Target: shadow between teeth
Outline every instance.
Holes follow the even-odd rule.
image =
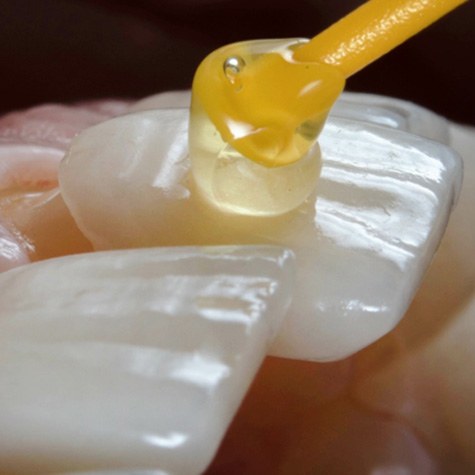
[[[158,469],[168,473],[197,474],[203,471],[211,460],[231,420],[261,363],[289,304],[293,280],[293,256],[290,251],[268,247],[165,248],[103,252],[49,260],[1,273],[2,306],[0,312],[0,425],[1,429],[0,464],[3,473],[55,473],[74,470]]]

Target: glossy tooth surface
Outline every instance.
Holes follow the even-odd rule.
[[[191,103],[191,91],[168,91],[161,93],[152,95],[144,98],[132,104],[129,108],[129,112],[137,112],[147,110],[170,108],[177,108],[189,107]]]
[[[231,419],[256,372],[288,306],[292,285],[292,254],[275,247],[184,248],[132,250],[80,255],[45,261],[0,274],[2,301],[0,312],[0,465],[6,473],[54,473],[69,471],[157,470],[177,474],[200,474],[209,463]]]
[[[452,144],[465,160],[464,182],[458,202],[440,246],[410,309],[398,328],[373,345],[350,358],[334,363],[319,363],[273,358],[266,359],[228,432],[212,465],[205,475],[227,475],[232,467],[240,467],[242,473],[308,473],[365,475],[372,474],[436,474],[465,475],[475,473],[475,413],[472,408],[475,397],[475,380],[472,375],[475,348],[472,342],[475,329],[475,214],[471,212],[475,197],[475,129],[451,125]]]
[[[187,111],[178,109],[164,109],[133,114],[112,120],[87,130],[76,139],[59,169],[62,194],[81,230],[98,249],[159,245],[272,243],[291,247],[297,255],[298,268],[296,293],[291,310],[272,349],[273,354],[303,359],[330,360],[347,356],[376,340],[393,328],[403,316],[440,240],[461,182],[461,164],[457,155],[445,146],[399,131],[341,119],[330,119],[321,137],[323,165],[317,193],[298,209],[281,217],[263,219],[226,215],[201,201],[190,180],[187,144]]]
[[[445,236],[420,289],[406,317],[397,330],[370,348],[357,355],[358,376],[353,389],[353,397],[373,410],[384,413],[391,413],[415,427],[437,451],[446,465],[442,473],[462,475],[475,472],[475,413],[472,408],[475,397],[475,381],[473,377],[475,318],[475,216],[473,209],[475,194],[475,130],[456,126],[451,128],[454,143],[464,159],[464,183],[457,206],[453,213]]]
[[[443,143],[448,144],[450,140],[449,127],[448,121],[444,118],[427,109],[407,101],[395,98],[371,94],[345,92],[340,97],[331,111],[331,116],[357,120],[405,131]]]

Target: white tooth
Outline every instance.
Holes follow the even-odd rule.
[[[363,93],[354,93],[344,92],[331,111],[331,116],[363,121],[405,131],[443,143],[448,144],[450,140],[449,125],[447,120],[429,110],[407,101],[389,97]]]
[[[128,108],[129,112],[137,112],[147,110],[180,107],[189,107],[191,100],[191,91],[187,90],[188,91],[169,91],[149,96],[142,99],[136,102]]]
[[[443,461],[451,467],[445,469],[442,473],[475,473],[475,413],[472,408],[475,397],[475,381],[473,375],[475,320],[475,215],[472,210],[475,199],[475,130],[452,125],[451,130],[454,145],[465,159],[464,184],[457,207],[452,216],[442,243],[418,293],[402,325],[393,333],[357,357],[358,377],[354,379],[352,398],[380,412],[389,413],[408,422],[421,433],[432,447],[444,454]],[[463,468],[455,469],[454,465],[460,464]]]
[[[203,249],[183,248],[131,250],[79,255],[44,261],[0,274],[2,302],[0,313],[0,464],[3,473],[56,473],[60,471],[157,470],[178,474],[198,474],[204,470],[214,454],[229,423],[263,358],[289,303],[293,277],[291,252],[274,247],[227,247]]]
[[[323,157],[323,166],[317,194],[296,210],[280,217],[261,219],[226,215],[203,203],[197,195],[190,180],[187,144],[187,112],[183,109],[164,109],[133,114],[112,120],[87,130],[76,139],[60,167],[60,182],[64,199],[82,231],[98,249],[161,245],[271,243],[293,248],[298,264],[297,288],[292,307],[272,350],[275,355],[302,359],[329,360],[345,357],[373,342],[392,329],[403,316],[440,240],[461,182],[461,163],[458,156],[446,146],[400,131],[342,119],[330,119],[320,139]]]

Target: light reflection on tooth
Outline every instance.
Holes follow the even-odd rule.
[[[145,443],[154,446],[167,449],[175,449],[183,445],[188,440],[188,436],[185,434],[174,432],[163,436],[151,434],[153,435],[144,435],[143,439]]]
[[[57,473],[63,470],[133,470],[157,469],[181,475],[202,473],[213,456],[230,422],[266,353],[269,342],[289,306],[292,290],[292,254],[285,249],[258,246],[208,249],[191,248],[147,249],[87,254],[48,260],[8,271],[0,275],[1,306],[0,313],[0,468],[10,474]],[[199,312],[206,309],[208,301],[218,317],[220,304],[225,318],[204,319]],[[163,290],[162,282],[171,275],[178,292],[169,287]],[[226,318],[230,306],[235,319]],[[201,299],[201,309],[195,304]]]
[[[227,365],[222,363],[215,359],[205,355],[199,354],[194,354],[194,355],[171,372],[171,378],[184,381],[206,388],[214,388],[232,373],[232,369]]]
[[[29,263],[29,259],[26,251],[17,238],[0,222],[0,272],[25,264]]]
[[[460,185],[461,164],[457,155],[447,147],[403,132],[342,119],[330,119],[320,138],[323,155],[322,178],[318,185],[318,192],[294,212],[267,219],[227,215],[201,201],[187,172],[186,143],[187,111],[182,109],[163,109],[132,114],[103,123],[78,136],[60,167],[60,180],[63,197],[84,234],[100,249],[163,245],[193,245],[273,243],[294,249],[298,261],[296,293],[292,307],[271,350],[272,355],[323,361],[345,357],[371,343],[392,329],[403,316],[438,244]],[[348,307],[347,302],[360,301],[361,305]],[[137,145],[139,135],[144,140]]]
[[[336,203],[322,199],[318,201],[318,225],[325,235],[332,240],[336,244],[346,248],[361,249],[376,253],[382,258],[393,262],[403,271],[407,262],[414,258],[414,252],[401,246],[400,242],[392,244],[389,239],[385,236],[387,228],[379,228],[374,223],[374,213],[365,213],[364,217],[358,219],[358,213],[360,210],[348,207],[348,210]]]

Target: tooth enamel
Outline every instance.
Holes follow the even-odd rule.
[[[464,186],[439,249],[404,320],[397,330],[384,338],[378,344],[356,356],[355,365],[359,368],[358,377],[353,380],[352,399],[380,413],[391,414],[416,428],[436,451],[443,454],[442,461],[446,465],[440,473],[473,473],[475,469],[475,413],[472,408],[475,397],[475,382],[473,375],[475,318],[475,216],[473,209],[475,194],[475,163],[473,159],[475,142],[474,129],[451,126],[452,141],[464,159]]]
[[[89,254],[45,261],[0,274],[2,301],[0,312],[0,467],[7,473],[56,473],[60,471],[153,470],[184,474],[200,474],[210,461],[230,421],[258,368],[288,306],[292,287],[292,254],[274,247],[227,247],[210,249],[182,248],[132,250]]]
[[[273,243],[292,248],[296,253],[298,268],[296,292],[291,309],[272,348],[272,354],[301,359],[330,360],[345,357],[373,342],[392,329],[402,317],[440,240],[461,180],[461,164],[457,155],[445,146],[399,131],[341,119],[330,119],[320,139],[323,157],[323,166],[317,194],[294,212],[275,218],[260,219],[225,215],[206,205],[198,197],[188,176],[187,141],[187,111],[166,109],[133,114],[112,120],[87,130],[76,139],[60,167],[60,180],[63,197],[82,231],[98,249],[162,245]]]
[[[443,143],[448,144],[450,140],[449,133],[449,125],[447,120],[429,110],[404,100],[372,94],[344,92],[331,111],[331,116],[363,121],[405,131]]]
[[[136,112],[148,110],[179,107],[189,107],[191,103],[191,91],[167,91],[161,93],[152,95],[144,98],[136,102],[131,106],[129,108],[129,112]]]

